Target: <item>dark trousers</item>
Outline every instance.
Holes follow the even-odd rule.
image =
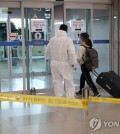
[[[80,91],[82,91],[82,89],[83,89],[85,85],[85,81],[86,81],[88,85],[89,85],[92,90],[94,94],[98,94],[99,93],[96,87],[91,78],[90,73],[91,70],[89,70],[85,67],[84,63],[82,66],[81,64],[81,69],[82,73],[80,79]]]

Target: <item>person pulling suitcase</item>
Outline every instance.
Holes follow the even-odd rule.
[[[92,90],[94,94],[95,97],[100,97],[100,94],[97,89],[91,78],[90,73],[92,70],[93,69],[97,68],[98,66],[98,55],[97,51],[93,48],[92,49],[93,44],[92,46],[92,42],[89,38],[89,35],[86,33],[81,33],[80,36],[82,44],[78,49],[77,52],[77,60],[80,64],[81,65],[81,69],[82,73],[80,79],[80,89],[76,94],[77,97],[82,96],[82,89],[84,88],[85,84],[85,79]]]

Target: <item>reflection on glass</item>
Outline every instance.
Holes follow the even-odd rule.
[[[7,26],[8,18],[8,14],[6,14],[6,11],[8,11],[8,8],[0,8],[0,41],[7,41]],[[8,75],[8,59],[7,56],[8,58],[7,51],[7,47],[5,46],[0,46],[0,77],[3,77]]]
[[[108,9],[102,10],[94,9],[93,16],[93,39],[95,43],[94,42],[94,46],[97,50],[99,55],[99,70],[97,71],[101,72],[108,71],[109,69],[109,11]]]
[[[90,36],[91,30],[91,10],[89,9],[66,9],[66,23],[68,27],[68,35],[72,40],[76,42],[75,45],[76,51],[79,46],[80,44],[80,33],[83,32],[87,32]],[[80,67],[78,64],[77,69],[74,73],[74,77],[76,85],[77,84],[79,84],[80,74],[81,72]],[[74,23],[71,23],[72,22]]]
[[[34,85],[31,78],[35,78],[33,76],[37,75],[41,73],[47,73],[47,67],[45,59],[45,53],[46,45],[44,45],[44,42],[49,41],[51,37],[52,33],[52,24],[51,13],[52,13],[50,8],[25,8],[25,28],[25,41],[32,41],[33,44],[26,46],[26,64],[27,82],[27,89],[29,89],[33,87],[35,87],[38,85]],[[42,43],[39,42],[42,41]]]
[[[86,33],[90,34],[90,30],[91,20],[90,22],[91,18],[91,10],[87,9],[67,9],[66,12],[67,16],[66,14],[66,23],[68,26],[68,31],[69,31],[68,33],[69,37],[73,39],[74,40],[78,40],[79,42],[79,37],[78,35],[82,32],[88,32]],[[74,21],[74,26],[72,22],[72,21]],[[76,30],[73,30],[74,29]]]
[[[21,46],[19,48],[16,44],[16,46],[2,46],[4,45],[0,46],[0,82],[1,80],[0,88],[1,88],[3,92],[13,90],[17,90],[14,88],[13,87],[12,83],[13,82],[9,81],[9,77],[11,81],[13,77],[14,77],[14,74],[18,76],[19,77],[18,73],[19,74],[22,73],[22,60],[21,62],[22,57],[22,53]],[[20,11],[22,10],[15,8],[0,8],[0,41],[5,41],[3,42],[9,41],[7,42],[11,41],[9,37],[10,32],[11,33],[15,33],[17,36],[16,41],[20,40],[18,38],[20,34],[21,36],[21,16]],[[22,86],[22,81],[21,84]]]
[[[26,13],[25,23],[26,22],[25,28],[26,30],[24,31],[28,31],[28,35],[25,36],[27,36],[26,41],[38,41],[40,40],[45,41],[49,41],[51,37],[52,33],[51,15],[51,9],[49,8],[27,8],[29,9],[25,9]],[[48,70],[46,70],[45,53],[46,46],[44,45],[41,46],[38,42],[36,46],[35,44],[29,47],[30,53],[29,51],[30,61],[30,71],[36,73],[42,72],[46,72]],[[26,47],[26,50],[28,50],[28,47]]]

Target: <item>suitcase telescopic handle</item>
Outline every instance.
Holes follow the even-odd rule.
[[[92,73],[97,77],[100,75],[94,70],[92,70]]]
[[[110,90],[111,90],[110,86],[108,85],[105,86]]]

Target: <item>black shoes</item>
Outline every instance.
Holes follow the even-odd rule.
[[[82,91],[78,91],[76,94],[76,97],[81,97],[82,95]],[[100,97],[102,95],[100,93],[96,93],[95,92],[94,97]]]
[[[100,93],[96,93],[95,92],[94,97],[100,97],[101,96]]]
[[[76,97],[81,97],[82,95],[82,91],[78,91],[76,94]]]

